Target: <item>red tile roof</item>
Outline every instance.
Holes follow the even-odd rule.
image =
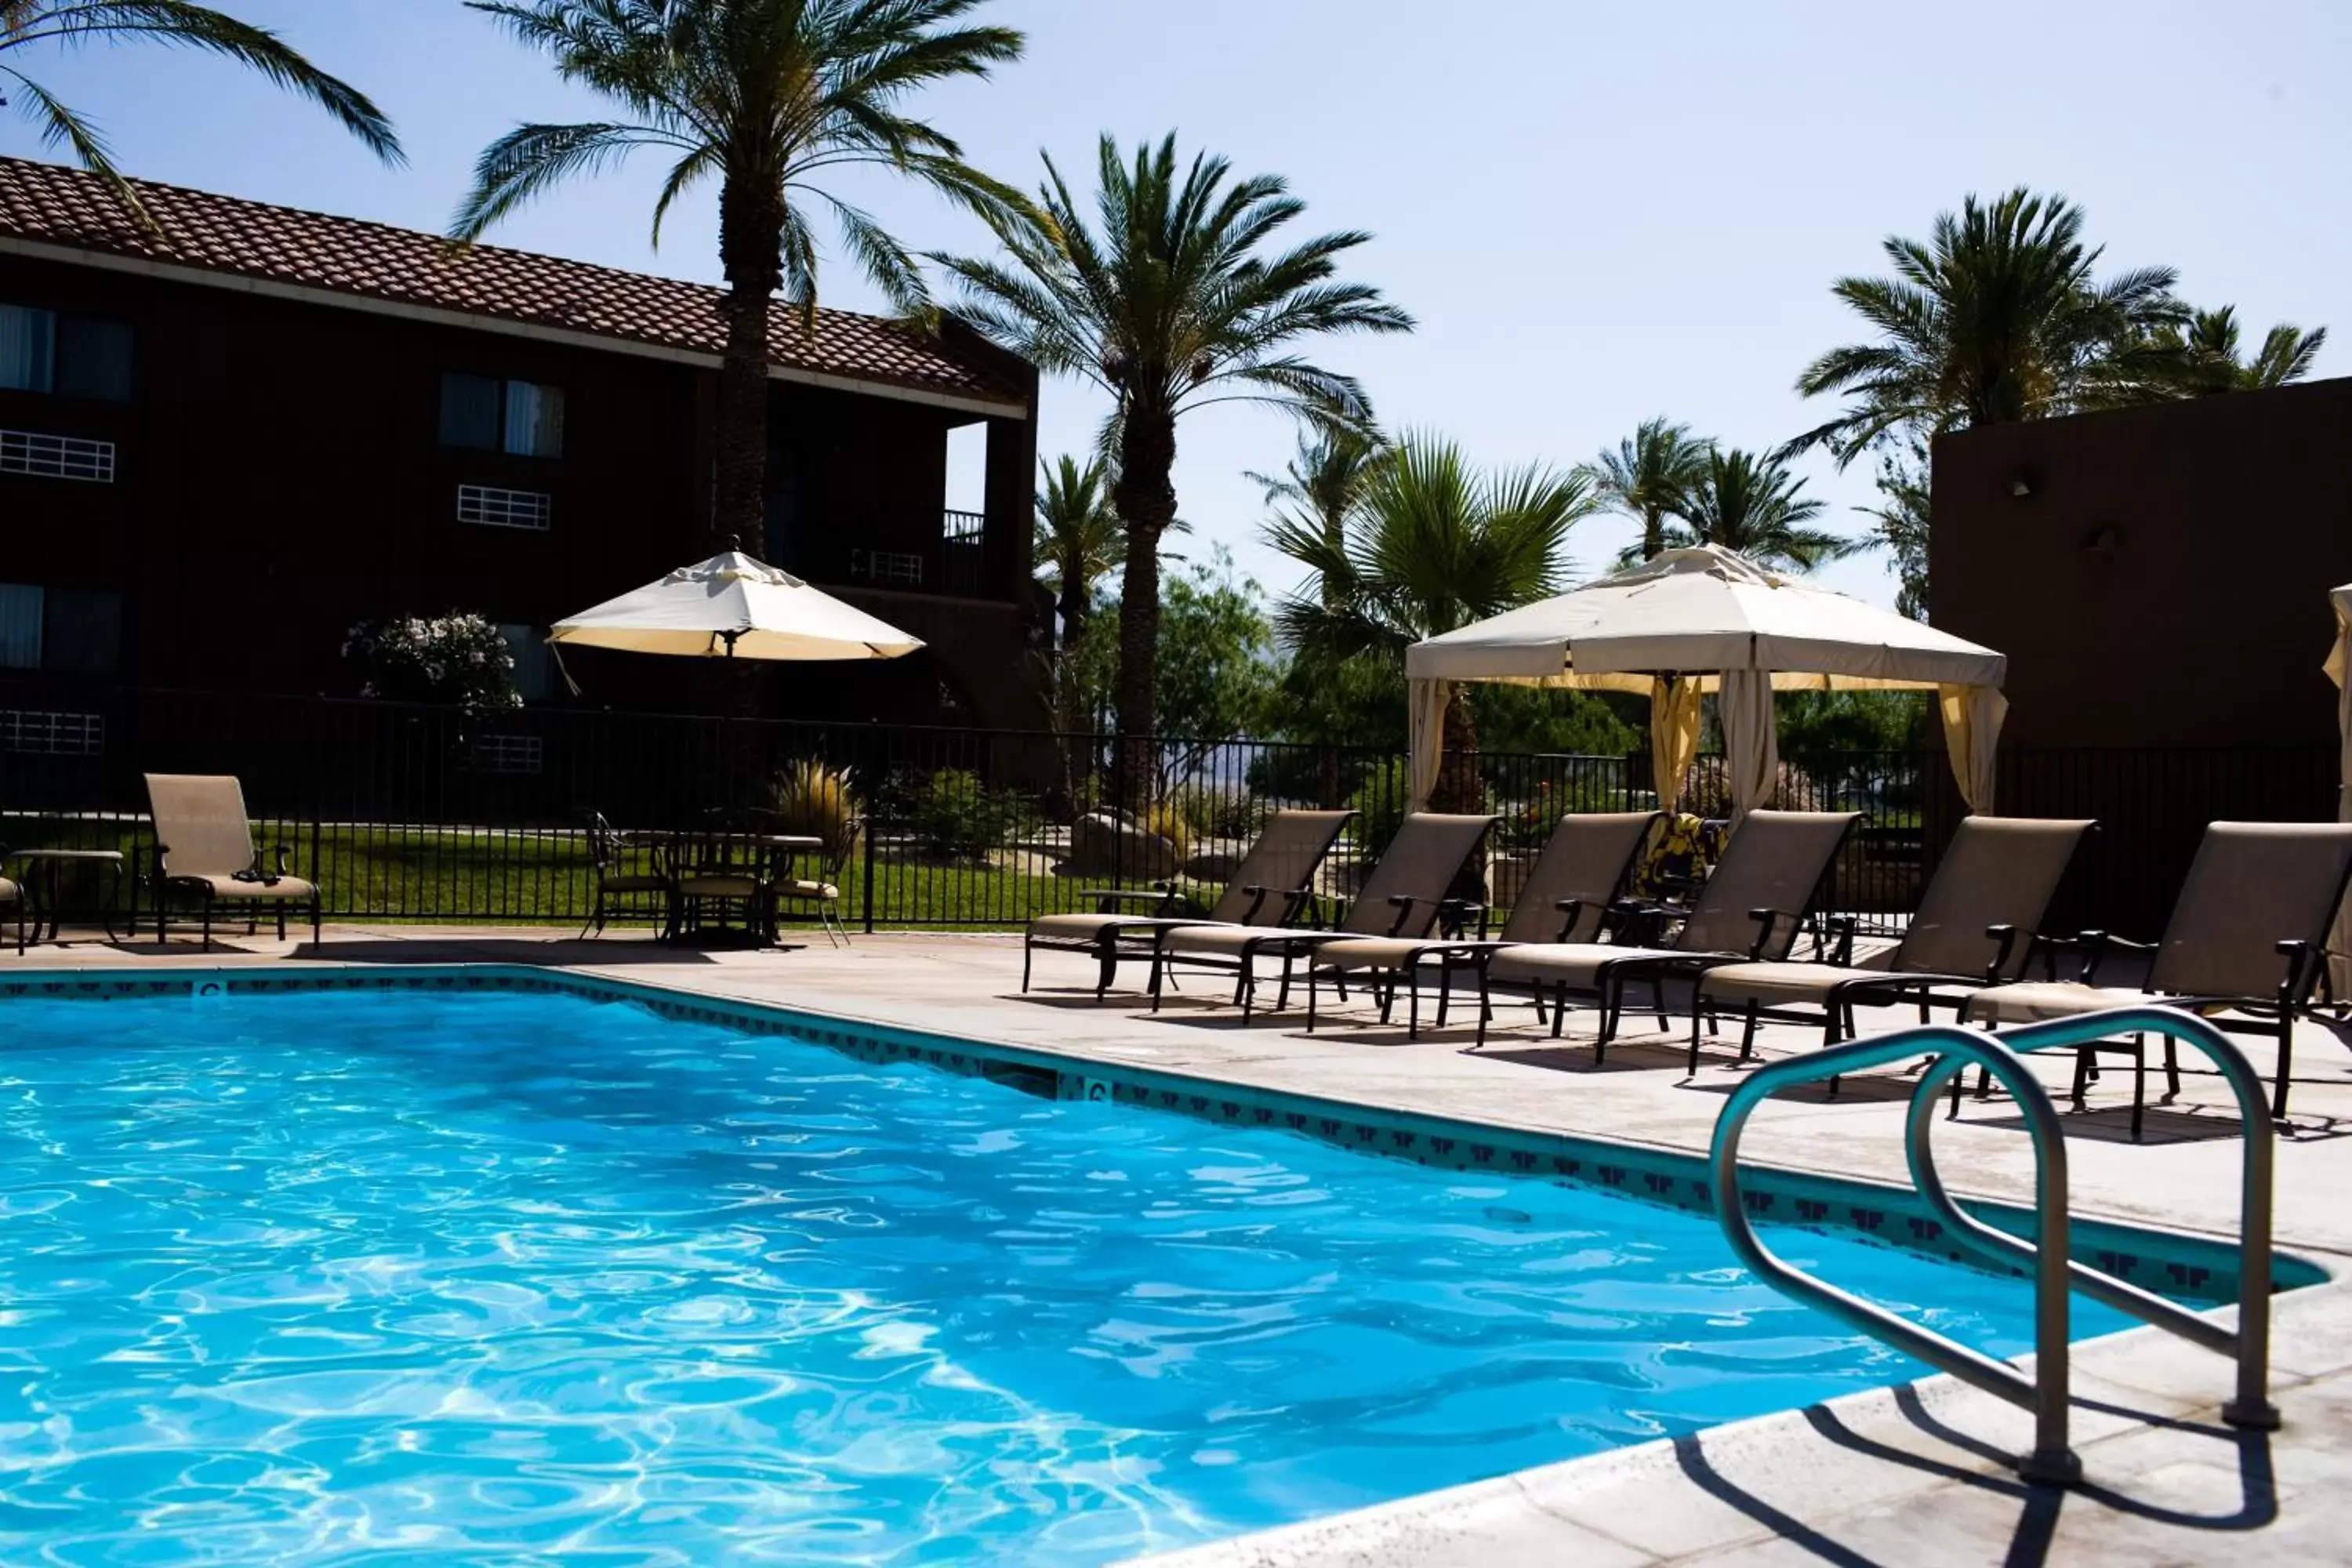
[[[725,341],[720,289],[487,245],[454,254],[436,235],[142,181],[134,184],[162,235],[142,228],[100,178],[75,168],[0,157],[0,236],[392,302],[716,356]],[[1025,391],[987,355],[878,318],[821,309],[813,337],[803,333],[796,314],[779,302],[771,311],[770,356],[778,367],[998,402],[1024,403]]]

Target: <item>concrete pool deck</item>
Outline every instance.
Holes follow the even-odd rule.
[[[1194,1568],[1227,1565],[1716,1562],[1896,1563],[2221,1562],[2253,1552],[2265,1563],[2352,1561],[2352,1052],[2331,1026],[2308,1024],[2297,1039],[2291,1134],[2279,1142],[2276,1242],[2336,1273],[2340,1280],[2278,1299],[2273,1386],[2287,1424],[2278,1434],[2240,1434],[2217,1420],[2230,1363],[2149,1329],[2089,1342],[2075,1356],[2076,1439],[2087,1481],[2063,1493],[2022,1487],[2006,1465],[2031,1428],[2023,1413],[1947,1378],[1935,1378],[1193,1550],[1163,1560]],[[1295,1012],[1244,1028],[1213,975],[1196,979],[1155,1018],[1132,996],[1093,1001],[1091,964],[1073,955],[1039,954],[1037,991],[1021,997],[1019,942],[1003,936],[887,935],[763,952],[684,952],[619,933],[584,943],[541,932],[404,927],[331,929],[323,950],[238,937],[205,955],[192,942],[74,945],[0,956],[0,977],[17,970],[286,963],[534,963],[1330,1100],[1703,1154],[1727,1090],[1740,1080],[1733,1031],[1710,1047],[1695,1079],[1683,1074],[1682,1039],[1633,1016],[1605,1068],[1593,1067],[1586,1013],[1554,1043],[1514,1004],[1486,1051],[1471,1054],[1467,1014],[1415,1043],[1376,1025],[1360,997],[1307,1037]],[[2161,1075],[2152,1073],[2146,1142],[2126,1140],[2129,1079],[2111,1065],[2086,1113],[2064,1119],[2075,1214],[2219,1236],[2234,1234],[2240,1145],[2234,1108],[2217,1077],[2187,1060],[2180,1100],[2158,1107]],[[1837,1175],[1904,1183],[1901,1124],[1911,1080],[1894,1068],[1850,1080],[1838,1100],[1808,1089],[1759,1110],[1745,1148],[1754,1159]],[[2032,1149],[2009,1105],[1971,1101],[1937,1137],[1940,1169],[1958,1194],[2024,1202],[2032,1191]],[[1817,1032],[1768,1026],[1759,1040],[1766,1058],[1813,1048]],[[2072,1058],[2050,1057],[2036,1067],[2063,1096]],[[1901,1026],[1901,1016],[1864,1014],[1865,1034]],[[2249,1054],[2267,1075],[2271,1052],[2248,1040]]]

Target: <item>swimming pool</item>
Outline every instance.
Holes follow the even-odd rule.
[[[1312,1516],[1905,1379],[1919,1367],[1745,1279],[1709,1219],[1584,1187],[1373,1160],[1284,1131],[1217,1127],[1124,1105],[1059,1102],[919,1066],[871,1066],[820,1046],[567,996],[390,993],[8,1002],[0,1084],[0,1560],[232,1563],[547,1560],[1098,1563]],[[1780,1230],[1773,1244],[1809,1268],[2001,1355],[2028,1348],[2024,1286],[1841,1237]],[[2078,1335],[2125,1325],[2078,1298]]]

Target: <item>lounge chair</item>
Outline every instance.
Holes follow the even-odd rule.
[[[1163,982],[1171,967],[1182,963],[1236,973],[1235,1003],[1243,1007],[1245,1025],[1254,1012],[1256,963],[1261,959],[1282,959],[1282,984],[1276,1007],[1286,1006],[1295,962],[1319,946],[1349,937],[1423,939],[1444,915],[1472,916],[1479,907],[1447,896],[1455,878],[1476,852],[1495,820],[1494,816],[1409,813],[1336,931],[1315,931],[1256,925],[1171,924],[1157,932],[1150,987],[1153,1011],[1160,1008]]]
[[[1715,965],[1787,958],[1803,926],[1823,876],[1859,814],[1761,811],[1750,813],[1733,836],[1674,939],[1660,946],[1590,942],[1521,945],[1493,950],[1481,968],[1479,1045],[1485,1041],[1492,989],[1498,984],[1528,990],[1540,1005],[1549,989],[1553,1003],[1552,1035],[1560,1036],[1570,995],[1591,997],[1601,1010],[1595,1061],[1601,1061],[1622,1019],[1625,985],[1646,977],[1662,1026],[1665,1023],[1664,981],[1674,974],[1696,975]],[[1698,1070],[1696,1028],[1690,1054],[1690,1071]]]
[[[2207,829],[2159,943],[2144,945],[2094,931],[2077,939],[2085,953],[2081,980],[2074,982],[2022,982],[1979,990],[1967,1000],[1962,1020],[2021,1024],[2159,1001],[2210,1016],[2224,1029],[2273,1036],[2279,1047],[2272,1114],[2284,1120],[2289,1098],[2294,1024],[2306,1007],[2326,963],[2326,939],[2352,873],[2352,825],[2214,822]],[[2074,1100],[2082,1103],[2093,1050],[2130,1054],[2135,1061],[2134,1134],[2137,1138],[2144,1097],[2145,1046],[2137,1039],[2101,1043],[2079,1049]],[[2152,954],[2145,983],[2139,989],[2098,985],[2097,971],[2107,955],[2119,948]],[[2180,1092],[2175,1045],[2167,1038],[2166,1063],[2168,1092]]]
[[[1709,968],[1696,981],[1699,1004],[1740,1006],[1747,1016],[1743,1054],[1751,1045],[1759,1018],[1811,1023],[1817,1008],[1825,1047],[1853,1036],[1854,1005],[1915,1000],[1924,1024],[1932,1005],[1960,1007],[1968,992],[2021,978],[2036,949],[2048,904],[2092,821],[1970,816],[1962,821],[1899,944],[1859,966],[1849,963],[1852,931],[1846,929],[1840,963],[1745,963]]]
[[[1029,990],[1033,955],[1038,950],[1078,952],[1094,958],[1098,965],[1096,997],[1107,993],[1121,958],[1153,959],[1159,931],[1175,924],[1287,927],[1312,903],[1314,876],[1353,813],[1349,811],[1283,810],[1271,816],[1206,917],[1177,917],[1179,893],[1172,884],[1136,889],[1089,889],[1079,896],[1097,901],[1097,911],[1051,914],[1031,920],[1024,938],[1023,991]],[[1139,902],[1150,906],[1139,913],[1121,913],[1118,905]]]
[[[214,910],[223,904],[244,903],[249,915],[248,934],[257,928],[263,906],[275,908],[278,939],[285,939],[287,907],[308,903],[315,946],[321,939],[321,899],[317,886],[287,871],[292,850],[285,844],[276,845],[267,864],[255,844],[239,780],[231,775],[145,774],[154,831],[153,867],[158,942],[168,939],[169,890],[193,893],[200,903],[204,946],[211,947]]]
[[[1642,851],[1662,817],[1660,813],[1569,814],[1556,826],[1515,900],[1509,916],[1494,942],[1373,937],[1331,942],[1317,949],[1308,964],[1307,1030],[1317,1026],[1319,981],[1328,974],[1342,990],[1350,976],[1366,975],[1380,997],[1381,1023],[1388,1023],[1397,984],[1402,980],[1409,990],[1408,1038],[1418,1037],[1420,981],[1424,971],[1434,970],[1441,983],[1437,1024],[1444,1026],[1454,973],[1477,969],[1486,950],[1496,946],[1530,942],[1591,942],[1599,939]]]

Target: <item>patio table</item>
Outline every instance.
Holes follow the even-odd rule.
[[[93,901],[89,907],[103,924],[110,941],[117,937],[111,909],[125,882],[126,861],[118,850],[37,848],[17,851],[17,858],[26,863],[25,884],[33,942],[41,942],[41,916],[47,915],[48,941],[58,941],[65,910],[64,876],[68,867],[106,868],[112,873],[107,899]]]
[[[690,931],[687,927],[688,898],[679,890],[686,880],[702,877],[746,878],[758,890],[747,902],[751,922],[742,930],[753,945],[773,944],[776,932],[772,889],[773,879],[797,854],[823,849],[825,841],[814,836],[700,828],[670,835],[667,859],[672,872],[665,940],[675,943],[705,938],[699,924]],[[733,931],[721,921],[713,927],[713,934]]]

